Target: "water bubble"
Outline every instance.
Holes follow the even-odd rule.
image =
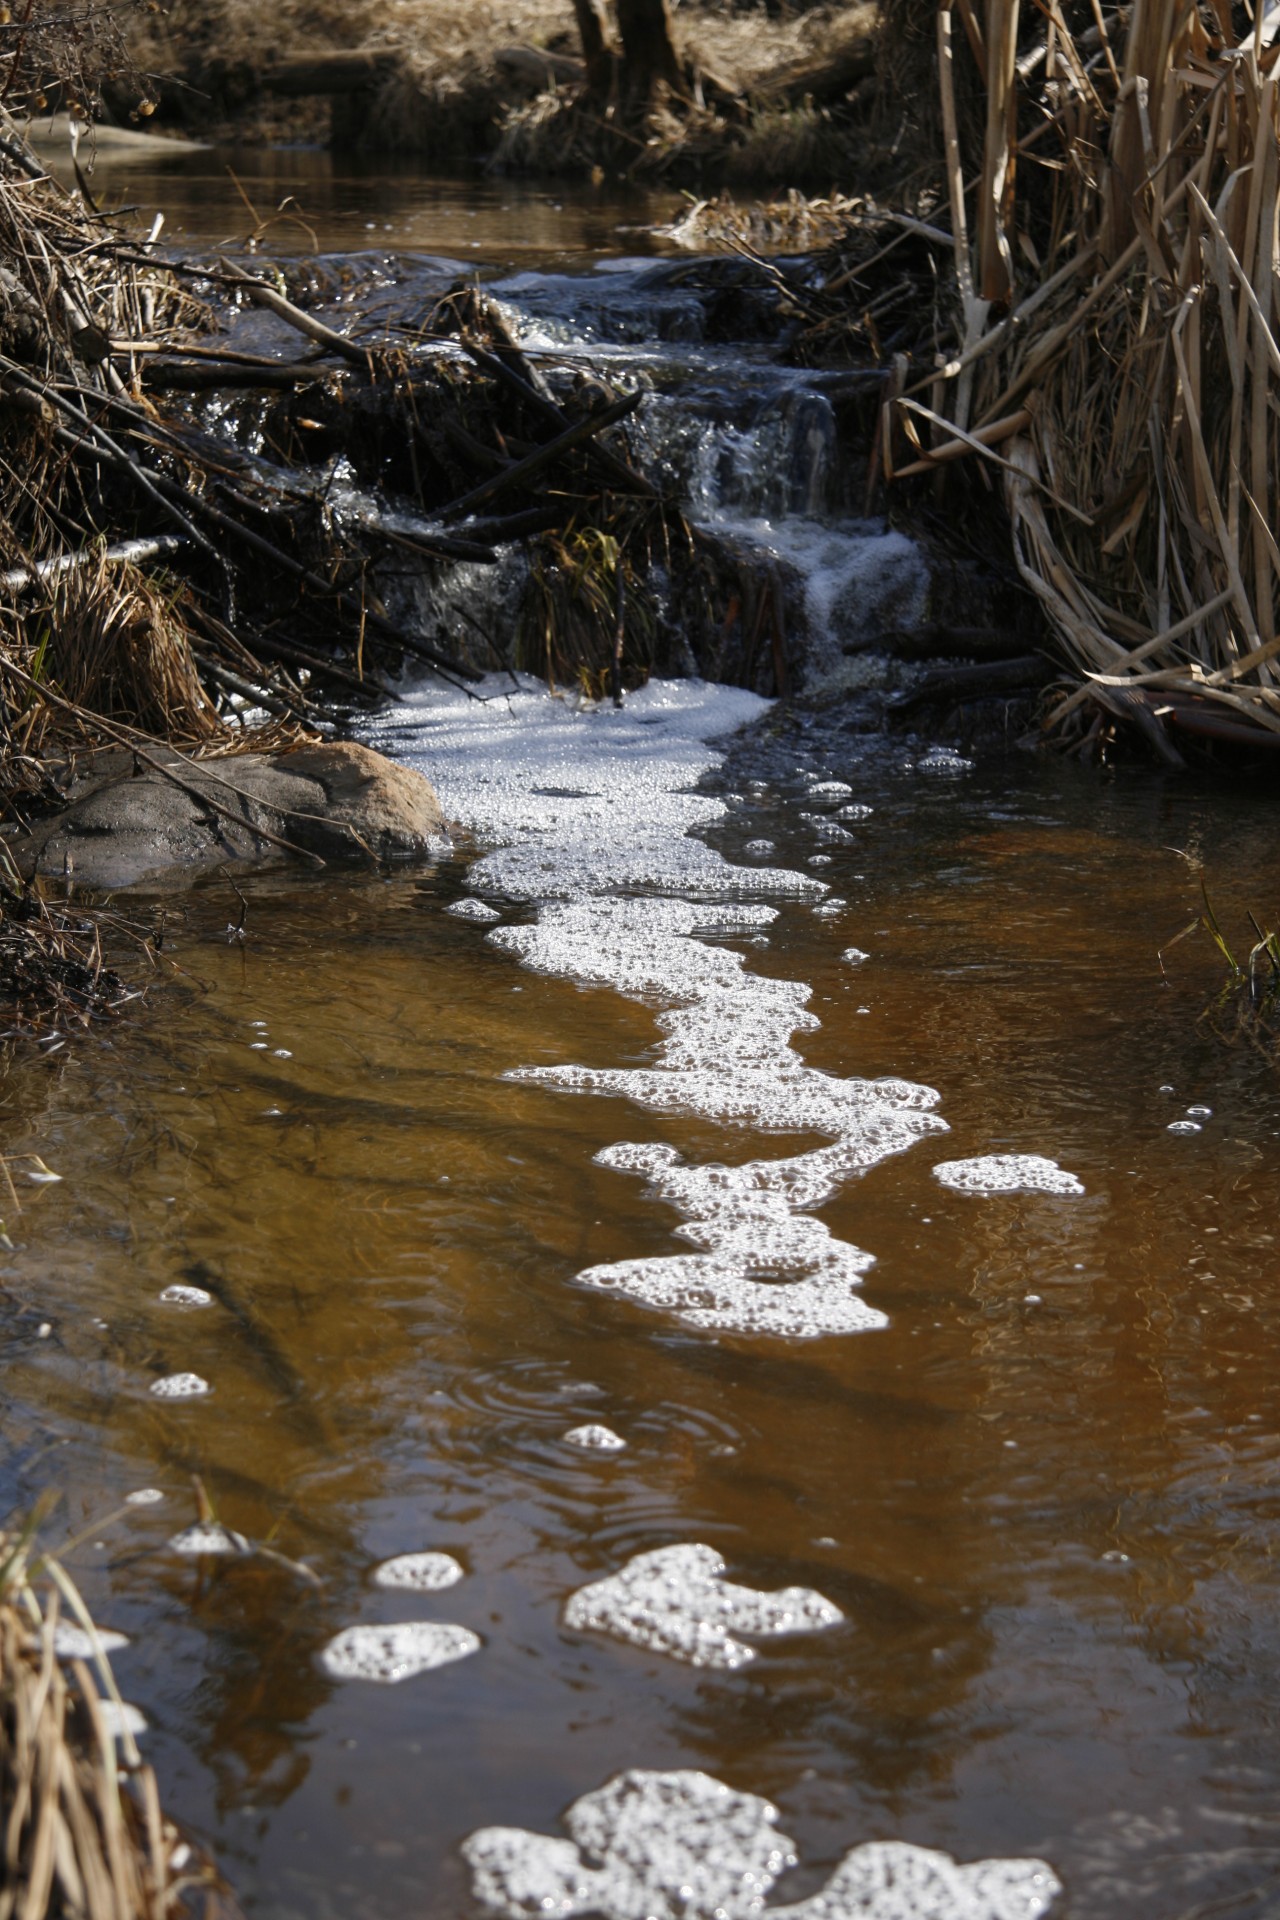
[[[1170,1123],[1166,1130],[1177,1135],[1188,1135],[1197,1134],[1203,1130],[1201,1125],[1198,1121],[1184,1119]]]
[[[564,1625],[575,1630],[594,1629],[700,1667],[734,1670],[756,1659],[756,1651],[732,1635],[772,1636],[811,1632],[842,1623],[844,1616],[835,1605],[810,1588],[789,1588],[770,1593],[724,1581],[725,1562],[713,1548],[687,1543],[636,1555],[620,1572],[577,1591],[564,1608]]]
[[[129,1492],[125,1497],[125,1504],[135,1506],[142,1506],[155,1504],[163,1501],[167,1497],[161,1489],[146,1487]]]
[[[284,1048],[277,1048],[273,1050],[273,1057],[284,1059],[293,1058],[291,1050]]]
[[[1212,1116],[1213,1109],[1206,1105],[1190,1105],[1186,1110],[1187,1116],[1191,1118],[1204,1119]]]
[[[575,1802],[563,1817],[569,1840],[517,1828],[490,1827],[471,1834],[462,1847],[478,1903],[509,1920],[598,1915],[610,1920],[781,1920],[984,1920],[1039,1920],[1062,1889],[1050,1866],[1038,1859],[992,1859],[961,1866],[944,1853],[896,1841],[869,1842],[848,1851],[822,1890],[795,1904],[766,1909],[764,1902],[779,1876],[798,1862],[794,1842],[777,1828],[778,1809],[760,1796],[735,1790],[694,1769],[663,1773],[631,1770]]]
[[[250,1555],[254,1550],[252,1544],[246,1537],[217,1522],[200,1522],[192,1525],[171,1537],[168,1543],[170,1550],[188,1558],[206,1555],[221,1556]]]
[[[584,1449],[610,1452],[623,1450],[628,1443],[604,1424],[591,1423],[570,1429],[562,1436],[566,1442]]]
[[[807,793],[808,799],[827,798],[845,798],[851,794],[853,790],[847,783],[837,780],[822,780],[810,786]]]
[[[159,1297],[162,1302],[192,1308],[202,1308],[213,1304],[213,1296],[206,1290],[198,1286],[180,1283],[174,1283],[164,1288]]]
[[[980,1195],[995,1195],[1033,1192],[1060,1195],[1081,1195],[1086,1190],[1077,1177],[1061,1168],[1056,1161],[1042,1156],[1009,1154],[978,1157],[971,1159],[938,1163],[933,1170],[935,1178],[953,1190]]]
[[[152,1383],[149,1390],[154,1396],[167,1399],[178,1399],[202,1397],[211,1393],[210,1384],[200,1376],[192,1372],[181,1372],[158,1379]]]
[[[94,1644],[94,1637],[84,1627],[61,1620],[55,1628],[53,1642],[55,1655],[60,1659],[70,1660],[75,1659],[89,1660],[96,1657],[97,1649]],[[128,1637],[121,1633],[99,1627],[96,1630],[96,1640],[103,1653],[112,1653],[130,1645]]]
[[[121,1743],[126,1734],[135,1738],[147,1730],[148,1724],[142,1712],[134,1705],[109,1699],[99,1699],[98,1706],[104,1728],[109,1738]]]
[[[269,1043],[266,1041],[259,1040],[248,1043],[249,1050],[262,1051],[268,1050]]]
[[[464,1577],[464,1570],[456,1559],[443,1552],[421,1552],[400,1555],[383,1562],[375,1571],[373,1578],[375,1585],[382,1588],[430,1592],[443,1590],[454,1585]]]
[[[862,803],[852,803],[838,809],[835,817],[841,821],[861,821],[872,816],[873,808],[869,805]]]
[[[825,867],[833,863],[832,856],[825,854],[815,854],[808,857],[806,864],[812,867]]]
[[[485,901],[470,898],[453,901],[443,911],[456,917],[480,923],[490,923],[501,918],[500,912]]]
[[[744,854],[753,858],[768,858],[776,852],[776,846],[774,842],[767,839],[755,839],[745,844],[742,850]]]
[[[846,963],[852,965],[860,965],[870,957],[867,952],[856,947],[850,947],[841,953],[841,959]]]
[[[343,1630],[328,1643],[319,1657],[325,1670],[336,1679],[359,1679],[392,1684],[464,1658],[478,1651],[482,1643],[475,1633],[459,1625],[422,1622],[407,1622],[380,1626],[357,1625]]]

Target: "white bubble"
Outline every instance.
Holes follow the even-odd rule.
[[[457,917],[483,923],[493,922],[501,918],[500,912],[488,903],[478,899],[467,898],[451,902],[443,911]]]
[[[213,1304],[213,1296],[206,1290],[197,1286],[180,1283],[174,1283],[164,1288],[159,1297],[162,1302],[192,1308],[206,1307]]]
[[[842,821],[861,821],[872,816],[873,808],[869,805],[862,803],[852,803],[838,809],[835,817]]]
[[[125,1504],[133,1506],[142,1506],[156,1504],[161,1502],[167,1497],[161,1489],[150,1487],[133,1490],[125,1496]]]
[[[852,965],[860,965],[871,956],[865,951],[856,947],[849,947],[842,952],[841,959],[846,963]]]
[[[753,858],[768,858],[776,852],[776,845],[773,841],[766,839],[754,839],[744,844],[742,850],[744,854]]]
[[[210,1384],[200,1376],[192,1372],[181,1372],[155,1380],[148,1389],[156,1397],[170,1399],[180,1399],[201,1397],[209,1394],[212,1390]]]
[[[681,1544],[636,1555],[620,1572],[577,1591],[564,1608],[564,1625],[577,1630],[593,1629],[698,1666],[734,1670],[756,1659],[756,1651],[732,1635],[773,1636],[811,1632],[838,1624],[845,1618],[838,1607],[810,1588],[790,1588],[768,1592],[724,1581],[725,1562],[713,1548],[699,1544]]]
[[[1212,1116],[1213,1109],[1206,1105],[1190,1105],[1186,1110],[1188,1117],[1200,1119],[1204,1119]]]
[[[272,1050],[273,1057],[284,1059],[288,1059],[293,1057],[291,1050],[286,1048],[277,1048]]]
[[[835,822],[817,814],[803,813],[800,818],[821,838],[831,843],[839,843],[852,844],[854,837],[847,829]]]
[[[957,1191],[983,1195],[993,1195],[1032,1192],[1060,1195],[1081,1195],[1086,1190],[1076,1176],[1061,1168],[1056,1161],[1042,1156],[1009,1154],[938,1163],[933,1169],[934,1175],[942,1184]]]
[[[59,1183],[63,1181],[63,1176],[41,1165],[27,1170],[26,1177],[29,1183],[37,1185]]]
[[[94,1639],[86,1629],[70,1622],[60,1621],[55,1628],[53,1642],[55,1655],[60,1659],[79,1659],[87,1661],[96,1657],[97,1649],[94,1644]],[[128,1637],[121,1633],[99,1627],[96,1631],[97,1642],[103,1653],[111,1653],[129,1645]]]
[[[1053,1870],[1041,1860],[987,1860],[960,1867],[947,1854],[895,1841],[871,1842],[848,1851],[823,1890],[796,1904],[765,1908],[764,1901],[780,1875],[798,1862],[794,1842],[777,1828],[778,1809],[757,1795],[736,1791],[701,1771],[660,1773],[632,1770],[577,1800],[563,1817],[569,1840],[517,1828],[488,1827],[474,1833],[462,1844],[476,1899],[489,1911],[516,1920],[598,1914],[606,1920],[795,1920],[1039,1920],[1061,1889]]]
[[[853,790],[847,783],[837,780],[822,780],[809,786],[806,797],[810,799],[821,799],[845,798],[851,794]]]
[[[442,1552],[420,1552],[400,1555],[379,1564],[373,1576],[374,1584],[382,1588],[419,1591],[440,1591],[452,1586],[464,1577],[464,1570],[456,1559]]]
[[[1203,1130],[1199,1122],[1192,1120],[1179,1120],[1169,1124],[1166,1130],[1179,1135],[1188,1135],[1197,1134]]]
[[[627,1442],[605,1425],[598,1423],[591,1423],[570,1429],[562,1437],[568,1443],[584,1449],[611,1452],[625,1449]]]
[[[248,1043],[249,1050],[267,1050],[269,1043],[266,1041],[253,1041]]]
[[[825,854],[815,854],[808,857],[806,864],[812,867],[825,867],[832,864],[832,856]]]
[[[955,775],[972,770],[974,762],[953,750],[934,746],[916,765],[916,771],[929,775]]]
[[[363,1679],[392,1685],[416,1675],[462,1659],[478,1651],[482,1643],[475,1633],[458,1625],[423,1622],[406,1622],[380,1626],[360,1625],[347,1628],[332,1639],[321,1653],[321,1665],[336,1679]]]
[[[192,1525],[171,1537],[168,1543],[170,1550],[186,1557],[247,1555],[253,1552],[253,1546],[247,1538],[217,1522],[201,1522]]]
[[[142,1712],[133,1704],[100,1698],[98,1706],[107,1736],[118,1742],[122,1741],[126,1733],[135,1738],[147,1730],[148,1724]]]
[[[832,896],[815,906],[812,910],[815,917],[838,917],[848,906],[847,900],[837,896]]]

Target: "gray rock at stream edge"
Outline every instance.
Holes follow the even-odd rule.
[[[148,757],[174,769],[181,784],[122,749],[95,756],[91,771],[74,780],[68,807],[7,844],[23,876],[64,877],[96,891],[112,891],[154,882],[171,885],[232,864],[297,858],[267,839],[260,829],[324,860],[408,859],[439,851],[447,838],[439,803],[429,780],[358,743],[327,743],[278,753],[238,755],[196,762],[171,750],[147,747]]]

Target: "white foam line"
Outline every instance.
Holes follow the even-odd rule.
[[[906,1081],[842,1078],[807,1067],[793,1046],[793,1035],[818,1028],[807,985],[749,973],[741,955],[707,939],[756,933],[778,916],[773,900],[819,901],[829,889],[808,874],[769,865],[735,866],[693,834],[725,817],[722,801],[691,789],[721,758],[711,742],[757,717],[768,704],[747,692],[690,681],[650,684],[618,711],[554,697],[527,679],[515,690],[497,676],[485,683],[483,705],[450,690],[426,689],[384,719],[376,735],[399,757],[421,765],[437,785],[445,811],[494,847],[470,870],[471,889],[535,907],[532,923],[495,928],[487,939],[537,972],[601,986],[660,1007],[656,1063],[647,1069],[523,1068],[509,1077],[572,1091],[622,1095],[653,1111],[682,1113],[758,1132],[819,1134],[832,1143],[809,1152],[735,1166],[686,1164],[672,1147],[617,1145],[597,1156],[605,1165],[640,1174],[686,1218],[678,1232],[696,1251],[589,1268],[579,1281],[672,1313],[698,1328],[802,1338],[863,1331],[887,1324],[856,1292],[874,1256],[833,1236],[812,1214],[851,1178],[944,1126],[932,1090]]]

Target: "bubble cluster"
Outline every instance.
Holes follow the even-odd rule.
[[[200,1522],[192,1525],[171,1537],[168,1543],[171,1551],[190,1558],[205,1555],[225,1556],[248,1555],[254,1550],[250,1541],[244,1536],[217,1522]]]
[[[195,1308],[205,1307],[213,1304],[213,1295],[199,1286],[180,1283],[176,1283],[165,1287],[158,1298],[166,1304]]]
[[[464,1570],[457,1560],[445,1553],[429,1551],[399,1555],[380,1564],[373,1574],[374,1585],[382,1588],[415,1591],[440,1591],[451,1587],[464,1577]]]
[[[566,1442],[582,1449],[609,1452],[615,1452],[625,1449],[627,1442],[611,1429],[601,1423],[590,1423],[568,1430],[563,1437]]]
[[[155,1397],[167,1399],[182,1399],[204,1397],[212,1391],[210,1383],[194,1372],[181,1372],[159,1378],[152,1383],[149,1390]]]
[[[319,1657],[326,1672],[336,1679],[362,1679],[391,1685],[469,1656],[480,1649],[481,1641],[473,1631],[457,1625],[425,1622],[405,1622],[386,1625],[357,1625],[343,1630],[328,1643]]]
[[[940,1183],[956,1191],[987,1196],[1018,1193],[1040,1193],[1060,1195],[1082,1195],[1086,1190],[1077,1177],[1059,1166],[1055,1160],[1037,1155],[1008,1154],[937,1163],[932,1171]]]
[[[694,1666],[733,1671],[755,1660],[756,1650],[733,1637],[736,1633],[759,1637],[813,1632],[843,1622],[841,1610],[815,1590],[796,1587],[767,1592],[725,1581],[725,1562],[712,1547],[696,1543],[671,1546],[636,1555],[620,1572],[579,1590],[567,1601],[563,1623],[574,1630],[593,1630],[662,1652]]]
[[[577,1800],[563,1817],[569,1840],[517,1828],[490,1827],[475,1832],[462,1844],[477,1901],[510,1920],[566,1920],[573,1915],[600,1915],[606,1920],[916,1920],[1040,1920],[1062,1888],[1051,1868],[1039,1859],[993,1859],[960,1866],[947,1854],[894,1841],[871,1842],[848,1851],[824,1888],[800,1903],[764,1908],[765,1900],[780,1875],[798,1862],[794,1842],[777,1828],[778,1809],[760,1796],[735,1790],[701,1771],[684,1770],[665,1773],[631,1770]]]
[[[499,911],[486,902],[478,899],[466,898],[451,902],[445,909],[446,913],[461,918],[481,923],[488,923],[498,920],[501,916]]]

